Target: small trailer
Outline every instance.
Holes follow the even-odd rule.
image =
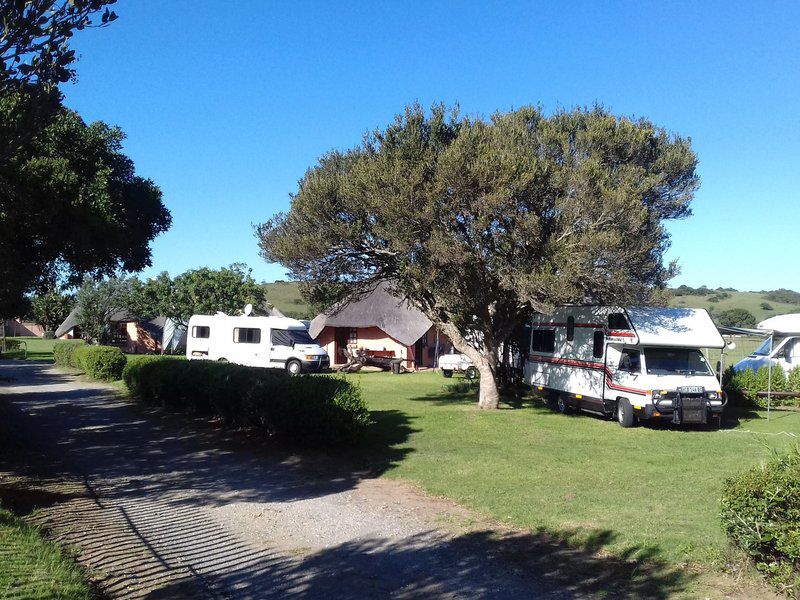
[[[286,317],[266,316],[230,316],[219,313],[215,315],[194,315],[190,318],[186,338],[186,355],[188,360],[210,360],[235,363],[248,366],[284,369],[293,375],[306,371],[319,371],[329,368],[329,356],[310,336],[307,327],[300,321]]]
[[[707,312],[703,309],[593,306],[568,306],[557,308],[552,315],[538,315],[533,319],[529,352],[524,369],[524,381],[554,403],[562,414],[580,410],[617,418],[622,427],[631,427],[638,420],[666,420],[676,424],[706,424],[709,419],[721,417],[726,400],[718,380],[701,349],[724,347],[724,341]]]
[[[454,373],[463,373],[468,380],[476,379],[478,376],[478,372],[471,359],[464,354],[454,353],[450,353],[441,355],[438,360],[438,367],[441,371],[444,377],[448,378],[452,377]]]

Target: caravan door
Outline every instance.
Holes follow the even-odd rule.
[[[267,357],[267,347],[269,330],[266,330],[267,336],[263,336],[264,331],[260,328],[252,327],[233,327],[233,348],[230,360],[235,363],[247,366],[265,366]]]

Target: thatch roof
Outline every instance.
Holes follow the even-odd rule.
[[[67,333],[78,326],[78,315],[79,307],[76,305],[63,322],[54,333],[56,339]],[[114,322],[131,321],[136,320],[136,317],[126,310],[120,310],[112,315],[110,321]]]
[[[407,301],[399,299],[388,292],[389,283],[381,283],[372,292],[358,300],[335,307],[315,317],[310,323],[309,332],[312,338],[317,338],[326,326],[355,328],[362,327],[377,327],[396,340],[407,346],[414,344],[433,324],[422,312],[410,305]]]

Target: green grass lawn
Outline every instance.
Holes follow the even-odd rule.
[[[478,411],[474,397],[448,391],[445,380],[436,373],[396,375],[377,373],[350,376],[358,380],[376,422],[369,439],[375,461],[383,461],[387,475],[416,482],[429,492],[452,499],[480,513],[513,526],[552,533],[579,544],[593,537],[606,540],[606,548],[616,554],[644,552],[669,562],[705,562],[720,557],[726,543],[718,518],[718,500],[723,480],[766,458],[773,448],[782,448],[796,439],[778,432],[800,433],[800,412],[774,412],[769,423],[762,414],[752,414],[721,431],[642,426],[626,430],[614,422],[590,416],[563,416],[528,398],[519,409],[504,404],[498,411]]]
[[[46,339],[35,337],[19,337],[15,338],[6,338],[10,340],[19,340],[24,342],[27,347],[27,360],[53,360],[53,347],[56,341],[52,339]],[[3,354],[1,358],[26,358],[24,350],[20,350]]]
[[[25,523],[10,512],[0,507],[0,598],[29,599],[49,598],[62,600],[87,599],[91,597],[89,589],[80,570],[69,557],[65,556],[58,546],[45,540],[37,529]]]

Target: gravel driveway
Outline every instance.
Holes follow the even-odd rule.
[[[0,497],[21,509],[40,508],[36,517],[57,539],[78,549],[78,557],[105,593],[113,597],[263,598],[293,596],[306,598],[463,597],[537,598],[575,596],[562,588],[558,593],[523,569],[513,566],[493,548],[486,533],[466,535],[442,524],[461,520],[458,510],[396,482],[338,474],[331,477],[293,457],[271,455],[257,444],[230,441],[223,432],[138,407],[103,385],[79,381],[43,363],[0,361],[0,374],[11,379],[0,386]]]

